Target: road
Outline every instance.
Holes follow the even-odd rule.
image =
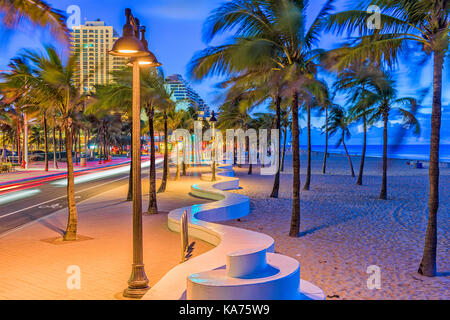
[[[67,208],[66,187],[66,178],[48,181],[44,178],[42,179],[25,183],[23,189],[0,195],[0,237],[4,236],[17,229],[37,220],[50,215],[62,209]],[[75,192],[76,202],[79,203],[100,194],[119,187],[128,183],[129,175],[129,165],[122,165],[109,169],[99,170],[81,175],[75,178]],[[143,162],[142,178],[148,177],[148,170],[149,162]],[[161,166],[162,159],[157,159],[157,167]]]

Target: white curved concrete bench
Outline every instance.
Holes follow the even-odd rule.
[[[148,292],[142,299],[161,300],[173,300],[186,299],[186,293],[188,278],[192,275],[219,269],[224,269],[230,253],[242,250],[257,248],[269,253],[274,252],[274,240],[268,235],[234,227],[218,224],[213,222],[237,219],[250,214],[249,198],[243,195],[227,192],[223,190],[239,189],[239,179],[234,177],[232,166],[221,166],[217,174],[218,182],[202,182],[191,186],[191,195],[217,201],[212,203],[195,205],[176,209],[170,212],[168,218],[168,228],[175,232],[180,232],[180,222],[181,216],[186,209],[188,213],[189,228],[189,235],[210,243],[217,247],[207,252],[173,268],[157,283]],[[314,286],[302,281],[299,290],[309,292],[302,298],[324,299],[322,291]],[[211,174],[204,174],[201,179],[211,179]],[[299,285],[297,280],[297,289]]]

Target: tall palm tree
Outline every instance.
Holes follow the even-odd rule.
[[[62,118],[62,125],[65,135],[65,141],[67,156],[67,189],[68,211],[68,221],[64,237],[64,241],[73,241],[77,239],[77,211],[75,199],[74,180],[74,172],[72,154],[73,116],[82,109],[86,98],[73,86],[73,81],[76,68],[76,57],[70,57],[65,65],[62,60],[53,47],[47,46],[45,55],[38,52],[29,51],[26,56],[33,66],[33,75],[31,85],[33,93],[30,97],[30,102],[40,105],[46,104],[58,111]]]
[[[394,63],[400,55],[408,49],[410,44],[418,44],[417,48],[421,48],[428,56],[433,56],[433,97],[431,123],[430,158],[429,178],[430,182],[429,203],[429,216],[423,255],[418,272],[423,275],[432,277],[436,275],[437,220],[437,215],[439,207],[439,160],[441,118],[442,110],[442,72],[449,45],[450,21],[450,0],[403,0],[399,1],[381,0],[365,1],[361,4],[355,1],[356,10],[345,11],[330,16],[327,22],[327,28],[332,31],[341,32],[347,30],[350,34],[358,30],[362,32],[359,43],[341,63],[346,64],[356,59],[360,60],[364,57],[382,58],[389,64]],[[371,4],[377,5],[382,11],[380,16],[381,22],[380,29],[370,30],[365,22],[371,16],[365,9]]]
[[[383,200],[387,200],[387,179],[388,157],[388,137],[389,117],[395,114],[398,117],[403,120],[403,126],[408,129],[414,129],[414,135],[420,135],[420,126],[415,116],[418,107],[416,99],[409,97],[405,97],[399,98],[396,90],[394,81],[388,73],[384,73],[384,78],[370,79],[370,84],[373,88],[373,90],[370,94],[370,100],[372,104],[372,109],[367,111],[372,116],[368,121],[372,123],[381,120],[383,123],[383,172],[382,185],[379,199]]]
[[[110,112],[119,112],[123,114],[128,118],[127,122],[131,122],[132,92],[132,72],[128,69],[124,69],[113,72],[112,75],[115,80],[114,83],[107,85],[98,85],[95,89],[95,93],[89,101],[89,104],[87,105],[86,112],[93,115],[104,114]],[[132,170],[133,166],[132,164],[133,160],[131,159],[128,188],[127,197],[127,201],[132,201]],[[132,133],[130,129],[130,136]]]
[[[156,190],[156,157],[155,152],[156,148],[155,141],[155,112],[159,111],[164,106],[171,102],[170,98],[164,85],[164,75],[161,70],[154,69],[150,70],[146,70],[143,74],[141,80],[142,83],[141,88],[144,105],[148,119],[149,134],[151,143],[150,150],[151,165],[150,166],[150,173],[149,204],[147,212],[149,214],[157,214],[158,212]]]
[[[382,79],[384,77],[384,73],[377,67],[375,65],[365,62],[363,63],[353,64],[340,71],[337,76],[338,78],[334,85],[335,90],[345,92],[347,95],[347,101],[351,106],[349,111],[352,122],[361,120],[363,128],[363,146],[357,184],[361,186],[363,182],[363,177],[367,146],[368,127],[373,124],[368,122],[371,117],[372,107],[376,102],[377,97],[369,90],[372,83],[377,83],[378,79]]]
[[[337,133],[339,133],[338,140],[336,147],[338,147],[342,144],[344,148],[347,158],[348,159],[352,177],[355,177],[352,161],[345,143],[346,139],[351,138],[351,133],[349,127],[350,123],[349,118],[345,109],[339,106],[334,106],[331,110],[330,116],[328,120],[329,135],[331,137]]]
[[[233,34],[231,43],[215,47],[211,47],[200,53],[193,60],[194,74],[198,79],[213,74],[243,74],[259,67],[267,69],[279,69],[283,74],[283,79],[290,85],[282,92],[291,98],[293,145],[294,152],[293,157],[294,174],[293,179],[293,203],[290,236],[298,238],[300,227],[300,171],[298,110],[299,106],[299,88],[313,79],[316,70],[314,62],[322,52],[315,49],[319,33],[322,28],[322,19],[333,9],[332,2],[328,0],[308,30],[305,24],[307,1],[295,0],[283,0],[279,1],[263,0],[233,0],[225,3],[212,12],[205,25],[204,34],[205,41],[209,42],[220,34],[233,30]]]
[[[281,166],[280,171],[283,172],[285,171],[285,160],[286,148],[288,132],[289,129],[292,125],[292,123],[290,115],[289,106],[285,106],[281,108],[281,125],[283,137],[283,148],[281,162]]]
[[[69,40],[69,31],[66,25],[66,17],[62,11],[52,8],[47,2],[39,0],[0,0],[0,12],[2,15],[2,25],[9,29],[17,29],[24,20],[44,28],[49,27],[53,35],[68,44]]]
[[[311,179],[312,161],[312,154],[311,119],[313,109],[318,109],[322,108],[321,106],[329,105],[330,103],[328,88],[324,82],[317,81],[315,82],[310,82],[306,84],[301,88],[301,92],[305,98],[301,99],[304,101],[303,109],[305,109],[307,114],[307,159],[307,171],[305,184],[303,190],[310,190]]]

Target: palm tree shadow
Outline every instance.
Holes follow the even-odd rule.
[[[301,237],[302,237],[313,234],[317,231],[319,231],[321,230],[337,224],[342,223],[343,222],[338,222],[340,223],[332,224],[324,224],[320,226],[315,227],[305,231],[299,233],[298,236]]]
[[[446,271],[448,272],[437,272],[436,275],[438,277],[449,277],[450,275],[450,271]]]
[[[65,234],[65,230],[62,229],[58,227],[57,226],[50,223],[46,220],[42,220],[38,222],[50,230],[54,231],[62,236],[66,235]]]
[[[310,229],[299,233],[298,236],[301,237],[313,234],[316,232],[330,227],[339,225],[355,219],[358,218],[360,218],[368,214],[363,214],[365,215],[357,215],[350,217],[341,219],[335,222],[330,223],[326,224],[323,224],[319,226],[314,227]]]

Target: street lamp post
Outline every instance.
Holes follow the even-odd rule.
[[[216,181],[216,157],[215,148],[216,148],[215,144],[216,140],[215,131],[215,125],[217,121],[214,111],[212,111],[212,115],[210,119],[210,123],[212,124],[212,142],[213,140],[212,147],[212,181]]]
[[[128,288],[125,289],[123,295],[129,298],[141,298],[149,289],[148,282],[143,261],[142,213],[141,174],[141,134],[140,117],[141,113],[140,100],[140,66],[155,67],[160,65],[153,54],[148,50],[145,38],[139,41],[139,33],[142,32],[142,36],[145,37],[145,28],[141,29],[139,22],[132,14],[130,9],[126,9],[125,13],[127,21],[123,29],[123,36],[115,42],[112,49],[109,53],[116,56],[130,57],[133,68],[133,92],[132,115],[132,167],[133,213],[133,257],[132,272],[128,284]]]

